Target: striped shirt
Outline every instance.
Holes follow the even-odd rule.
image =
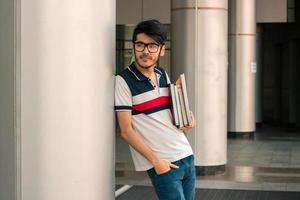
[[[161,67],[154,67],[158,82],[158,86],[154,86],[149,79],[140,72],[136,67],[134,63],[133,63],[115,77],[115,110],[119,112],[122,111],[128,111],[132,112],[132,125],[139,135],[140,134],[144,141],[160,158],[168,160],[171,162],[176,161],[193,154],[192,149],[186,137],[183,132],[173,125],[172,120],[172,115],[170,109],[170,99],[168,86],[170,82],[167,74]],[[139,171],[144,171],[153,167],[149,161],[131,147],[130,148],[136,170]]]

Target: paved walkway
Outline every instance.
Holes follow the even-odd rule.
[[[300,192],[285,192],[255,191],[241,190],[207,189],[196,189],[196,200],[300,200]],[[157,200],[157,198],[152,187],[142,186],[136,186],[131,189],[117,198],[117,200]]]
[[[264,127],[256,131],[254,138],[250,139],[236,138],[238,139],[228,139],[228,148],[227,152],[228,158],[228,162],[226,166],[226,174],[215,176],[211,176],[197,177],[197,188],[202,189],[223,189],[255,191],[273,191],[300,192],[300,133],[296,132],[292,133],[279,129]],[[117,137],[116,153],[116,183],[121,185],[152,186],[145,172],[135,172],[133,166],[129,151],[128,146],[121,138]],[[259,193],[265,195],[268,193]]]

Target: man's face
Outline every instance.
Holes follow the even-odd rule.
[[[159,56],[163,56],[165,52],[165,46],[163,45],[158,44],[155,40],[143,33],[137,34],[137,38],[134,44],[134,50],[136,62],[139,66],[145,69],[152,67],[154,67],[157,62],[159,58]]]

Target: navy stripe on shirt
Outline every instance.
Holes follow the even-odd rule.
[[[117,110],[132,110],[132,107],[130,106],[114,106],[114,109]]]

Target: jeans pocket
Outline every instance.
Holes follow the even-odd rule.
[[[162,176],[167,174],[171,172],[172,168],[167,171],[163,173],[159,174],[158,174],[155,172],[157,176]]]

